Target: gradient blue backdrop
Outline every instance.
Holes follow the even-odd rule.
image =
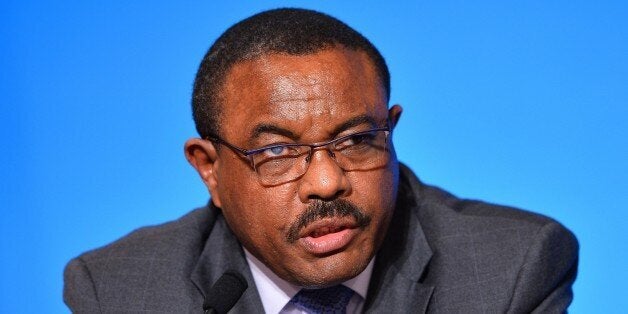
[[[263,9],[285,6],[313,7],[338,17],[368,36],[387,58],[392,74],[392,103],[401,103],[406,108],[394,137],[400,159],[410,165],[424,181],[441,186],[461,196],[484,199],[530,209],[555,217],[576,233],[581,243],[580,270],[576,284],[572,313],[597,313],[620,312],[628,308],[626,293],[628,259],[626,221],[628,153],[626,119],[628,112],[628,5],[623,1],[493,1],[371,2],[309,1],[213,3],[209,1],[63,1],[3,1],[0,5],[0,115],[1,119],[0,190],[2,214],[0,218],[0,313],[34,312],[67,313],[61,299],[63,266],[72,256],[110,242],[139,226],[158,223],[175,218],[207,201],[207,192],[181,153],[184,140],[195,135],[189,107],[192,81],[197,65],[212,41],[230,24]]]

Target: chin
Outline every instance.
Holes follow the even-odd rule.
[[[297,269],[295,278],[297,282],[292,282],[298,285],[309,288],[320,288],[338,284],[358,276],[366,267],[372,258],[365,258],[364,254],[360,254],[357,258],[352,258],[346,257],[342,252],[337,254],[319,259],[306,268]]]

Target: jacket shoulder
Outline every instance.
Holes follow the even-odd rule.
[[[64,270],[64,301],[73,311],[100,312],[115,312],[120,310],[143,311],[152,308],[161,311],[177,311],[191,307],[194,301],[190,299],[190,295],[195,295],[196,289],[189,280],[190,274],[204,246],[207,236],[213,225],[214,213],[206,206],[192,211],[179,219],[159,225],[140,228],[106,246],[89,251],[70,261]]]
[[[135,230],[115,241],[102,247],[83,253],[79,258],[87,263],[94,261],[119,257],[123,257],[140,259],[145,258],[168,257],[175,253],[171,251],[177,247],[189,249],[193,247],[198,247],[210,228],[210,216],[208,207],[203,207],[194,210],[175,220],[157,225],[142,227]]]
[[[495,204],[479,200],[460,198],[438,187],[425,184],[418,179],[410,169],[402,165],[401,185],[406,187],[404,193],[411,194],[405,199],[412,199],[423,228],[433,236],[438,237],[452,233],[458,233],[462,231],[468,235],[479,233],[485,233],[493,230],[510,229],[524,229],[533,232],[547,226],[574,238],[573,233],[554,219],[544,215],[514,207]]]
[[[463,199],[437,187],[424,184],[406,167],[402,167],[401,186],[405,186],[406,200],[414,203],[412,207],[427,241],[433,253],[428,270],[422,282],[435,287],[430,307],[433,311],[454,312],[512,312],[516,313],[543,312],[563,312],[572,300],[571,286],[576,277],[578,258],[578,243],[574,234],[554,219],[543,215],[512,207],[493,204],[477,200]]]

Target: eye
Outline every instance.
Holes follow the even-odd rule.
[[[340,141],[335,145],[337,149],[343,149],[351,147],[359,146],[370,145],[375,137],[375,132],[369,132],[365,133],[361,133],[352,135]]]
[[[350,139],[353,145],[359,145],[357,144],[367,143],[371,141],[373,137],[370,133],[366,133],[368,134],[363,134],[351,136]]]
[[[274,155],[280,155],[287,149],[283,146],[276,146],[268,149],[268,151]]]
[[[268,158],[281,157],[285,157],[289,156],[298,155],[299,151],[297,147],[292,146],[288,145],[277,145],[273,146],[270,146],[266,148],[259,152],[260,155]]]

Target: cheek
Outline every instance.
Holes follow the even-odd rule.
[[[274,244],[285,244],[285,237],[290,227],[303,208],[303,204],[299,205],[294,186],[289,183],[284,185],[265,189],[258,195],[257,208],[263,213],[263,217],[258,218],[260,225],[259,227],[265,229],[268,237],[272,238],[274,242],[280,242]]]
[[[287,184],[275,187],[265,187],[260,185],[254,172],[230,175],[231,180],[225,181],[221,188],[221,195],[224,213],[234,231],[249,238],[253,241],[258,241],[273,238],[275,242],[289,226],[294,216],[296,206],[294,202],[296,195],[294,188]]]
[[[255,183],[248,185],[239,185],[236,189],[236,193],[230,195],[228,204],[224,202],[223,213],[229,225],[243,245],[252,253],[263,261],[269,262],[280,256],[286,257],[290,252],[286,238],[287,231],[296,216],[293,203],[289,196],[295,193],[287,188],[258,189]]]
[[[372,219],[368,234],[368,241],[374,241],[377,246],[386,230],[394,209],[396,199],[395,178],[395,172],[383,171],[371,173],[367,176],[365,173],[357,175],[352,181],[354,182],[353,192],[351,196],[351,201],[364,210]]]
[[[394,193],[393,175],[387,171],[382,171],[380,172],[358,173],[351,178],[353,185],[353,197],[355,202],[373,210],[381,210],[393,205]]]

